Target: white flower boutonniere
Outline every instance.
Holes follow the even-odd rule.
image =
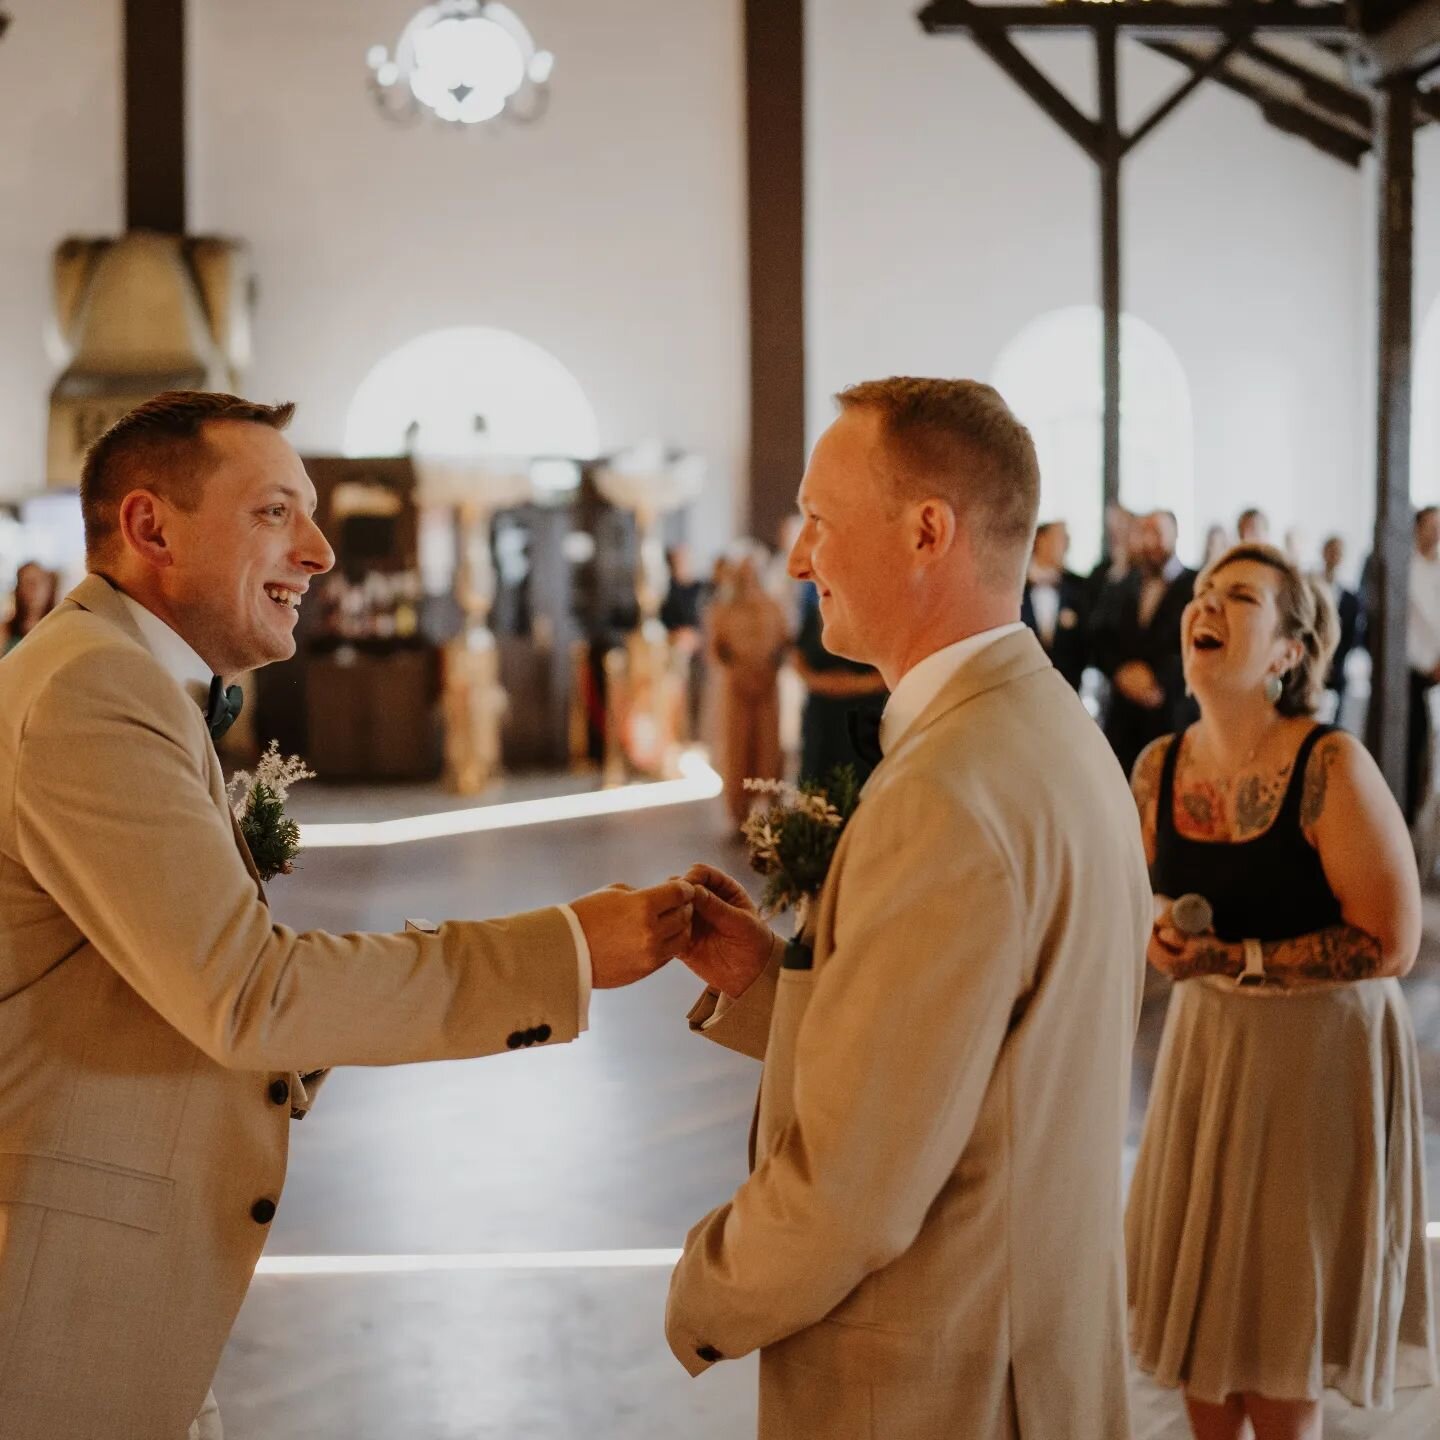
[[[272,740],[260,759],[254,772],[238,771],[229,782],[227,788],[233,811],[262,880],[266,882],[281,874],[290,874],[299,848],[299,825],[285,814],[284,805],[292,785],[315,776],[297,756],[284,757],[279,754],[277,741]]]
[[[798,788],[781,782],[746,780],[747,790],[776,797],[766,809],[752,814],[742,826],[752,868],[767,880],[762,899],[762,912],[769,916],[789,908],[795,909],[797,932],[805,932],[811,910],[822,889],[839,840],[858,803],[860,786],[855,770],[847,764],[831,772],[823,786],[809,781]]]

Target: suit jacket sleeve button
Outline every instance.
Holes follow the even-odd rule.
[[[290,1097],[290,1086],[286,1080],[277,1078],[268,1086],[268,1095],[273,1104],[280,1106],[286,1104]]]
[[[261,1198],[254,1203],[251,1209],[251,1217],[257,1224],[268,1225],[276,1213],[276,1205],[274,1201],[268,1198]]]
[[[551,1038],[552,1032],[551,1027],[547,1024],[543,1024],[536,1029],[535,1034],[536,1040],[540,1043],[545,1043]]]
[[[708,1363],[716,1363],[724,1358],[715,1347],[708,1345],[702,1345],[695,1350],[697,1357]]]
[[[526,1042],[526,1037],[524,1033],[518,1031],[513,1033],[508,1037],[506,1042],[507,1048],[512,1050],[522,1047]]]

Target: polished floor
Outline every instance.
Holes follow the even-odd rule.
[[[290,1176],[266,1258],[273,1271],[257,1276],[215,1383],[230,1440],[741,1440],[754,1431],[754,1360],[725,1365],[692,1382],[668,1354],[661,1330],[668,1260],[690,1224],[740,1181],[757,1067],[690,1035],[682,1020],[696,983],[677,965],[637,988],[595,995],[591,1031],[574,1045],[471,1062],[337,1073],[294,1135]],[[737,871],[744,859],[722,835],[718,804],[697,804],[644,813],[510,830],[381,849],[311,851],[294,875],[270,887],[276,914],[288,924],[344,930],[396,928],[410,915],[477,917],[546,904],[618,879],[642,885],[704,858]],[[1440,902],[1427,902],[1427,949],[1407,987],[1422,1040],[1433,1209],[1440,1200]],[[1407,1440],[1440,1436],[1440,1393],[1410,1392],[1393,1414],[1363,1415],[1335,1406],[1326,1435]],[[1175,1396],[1135,1381],[1136,1440],[1180,1440],[1188,1433]],[[1166,997],[1156,986],[1147,998],[1137,1059],[1133,1128],[1138,1131]],[[301,817],[330,820],[356,804],[316,789],[295,795]],[[390,817],[404,807],[394,792],[364,799],[367,817]]]

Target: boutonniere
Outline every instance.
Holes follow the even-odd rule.
[[[277,741],[272,740],[260,759],[254,772],[238,771],[229,781],[227,788],[233,811],[262,881],[268,882],[278,875],[292,873],[294,860],[299,851],[299,825],[285,813],[284,805],[292,785],[315,776],[297,756],[284,757],[279,754]]]
[[[795,911],[797,937],[805,935],[843,831],[858,806],[860,786],[854,767],[846,765],[832,771],[823,785],[810,781],[798,787],[775,781],[746,780],[746,790],[773,797],[766,808],[751,814],[742,827],[752,869],[766,878],[761,905],[762,913],[771,916],[789,908]]]

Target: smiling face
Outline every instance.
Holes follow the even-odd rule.
[[[218,674],[228,676],[294,655],[298,606],[313,576],[330,570],[335,556],[313,519],[317,495],[296,451],[276,429],[250,422],[225,420],[206,423],[203,434],[212,464],[199,487],[199,504],[190,512],[157,498],[168,560],[155,574],[171,622]]]
[[[908,584],[916,554],[908,542],[907,508],[894,500],[884,477],[883,422],[878,412],[860,406],[844,410],[817,442],[799,492],[802,527],[789,556],[789,574],[816,583],[825,646],[832,654],[883,667],[896,638],[897,624],[906,613]]]
[[[1182,620],[1183,663],[1187,682],[1200,700],[1262,692],[1270,675],[1283,675],[1299,663],[1303,651],[1300,642],[1280,635],[1282,576],[1272,565],[1241,558],[1202,575]]]

